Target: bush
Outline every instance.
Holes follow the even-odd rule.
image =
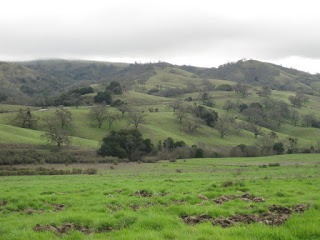
[[[156,95],[154,94],[159,93],[159,89],[157,88],[153,88],[147,92],[149,93],[147,94],[152,95]]]
[[[0,165],[7,165],[30,164],[42,164],[49,163],[60,164],[83,163],[109,163],[118,160],[117,158],[113,157],[98,157],[94,151],[78,151],[72,150],[64,151],[53,151],[35,150],[29,149],[31,150],[22,150],[16,149],[14,150],[0,150]]]
[[[280,163],[269,163],[268,166],[271,167],[276,167],[280,166]]]
[[[219,86],[215,89],[218,91],[233,91],[233,87],[229,84],[223,84]]]
[[[215,105],[216,104],[212,101],[208,100],[206,101],[205,102],[204,100],[203,105],[210,107],[214,107]]]
[[[96,96],[94,98],[94,102],[97,103],[103,103],[105,102],[107,104],[111,104],[112,100],[111,94],[107,92],[98,92]]]
[[[96,174],[97,170],[92,168],[86,169],[84,171],[81,169],[72,169],[72,171],[68,170],[58,170],[53,168],[49,169],[40,167],[38,168],[24,168],[4,167],[0,167],[0,176],[13,176],[32,175],[62,175],[81,174]]]
[[[193,157],[198,158],[203,158],[204,157],[204,153],[203,149],[199,148],[197,148],[195,154],[195,156]]]
[[[91,168],[87,168],[89,169],[85,169],[83,173],[84,174],[93,175],[97,173],[97,169]]]
[[[273,145],[273,150],[277,152],[278,155],[283,154],[284,150],[284,146],[282,142],[278,142]]]

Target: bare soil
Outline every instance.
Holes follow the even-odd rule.
[[[35,231],[51,231],[58,235],[65,233],[66,233],[71,230],[76,230],[82,232],[86,234],[89,234],[90,232],[88,228],[86,227],[81,226],[77,226],[71,223],[65,223],[60,226],[61,227],[57,227],[50,225],[46,225],[40,226],[42,225],[38,224],[32,229]]]
[[[261,197],[257,197],[253,195],[248,194],[250,193],[246,193],[242,195],[224,195],[219,197],[212,200],[213,201],[218,204],[220,205],[226,202],[236,199],[240,199],[244,201],[262,202],[266,201],[265,200],[265,199]]]
[[[219,225],[224,228],[233,226],[237,224],[243,223],[248,224],[257,222],[263,224],[273,226],[277,226],[282,224],[286,222],[290,217],[293,212],[302,213],[309,208],[307,205],[299,203],[292,208],[273,205],[269,207],[269,212],[265,212],[260,214],[248,214],[246,215],[238,214],[227,217],[213,218],[208,215],[190,216],[182,216],[181,218],[185,223],[189,225],[193,225],[204,222],[210,222],[214,225]]]

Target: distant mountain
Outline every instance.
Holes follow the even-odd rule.
[[[131,85],[144,83],[151,77],[161,73],[161,69],[170,68],[180,69],[198,79],[219,79],[247,83],[253,85],[262,86],[266,85],[278,90],[286,90],[295,91],[300,90],[308,94],[318,94],[320,89],[320,76],[311,74],[293,69],[285,68],[281,66],[273,64],[251,60],[225,64],[217,68],[202,68],[190,66],[178,66],[166,63],[132,64],[88,61],[71,60],[36,60],[38,61],[20,62],[0,62],[0,100],[10,103],[21,104],[32,104],[33,100],[42,97],[50,96],[65,91],[97,83],[104,85],[111,81],[119,81],[129,88]]]
[[[320,83],[320,75],[314,75],[294,69],[287,68],[274,64],[252,60],[245,61],[241,60],[234,63],[229,63],[222,65],[217,68],[200,68],[189,66],[182,66],[181,68],[187,71],[189,71],[203,78],[211,78],[251,84],[256,85],[268,86],[274,89],[293,91],[301,90],[307,93],[312,93],[314,89],[313,83]]]

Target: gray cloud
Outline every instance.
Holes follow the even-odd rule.
[[[320,18],[315,10],[306,4],[309,10],[304,15],[300,5],[292,4],[293,9],[285,9],[289,6],[285,4],[280,6],[276,5],[277,1],[265,1],[266,10],[263,6],[255,5],[254,1],[247,0],[240,4],[235,1],[228,1],[222,5],[215,1],[184,2],[156,1],[129,1],[73,1],[65,6],[62,2],[53,3],[49,6],[40,1],[32,0],[29,5],[25,5],[26,9],[16,12],[13,5],[4,6],[0,12],[0,58],[7,59],[49,58],[53,57],[115,59],[119,58],[134,59],[148,59],[175,60],[179,63],[184,60],[189,64],[208,66],[212,63],[221,62],[226,59],[235,60],[241,58],[276,59],[284,59],[294,56],[312,59],[320,59],[320,49],[318,45],[320,38],[320,32],[316,30]]]

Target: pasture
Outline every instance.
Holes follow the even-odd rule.
[[[320,207],[320,154],[297,154],[254,158],[189,159],[173,162],[165,161],[147,164],[130,163],[108,164],[40,165],[44,167],[61,169],[94,167],[98,169],[98,175],[30,176],[0,177],[0,239],[320,239]],[[295,206],[305,206],[300,209]]]

